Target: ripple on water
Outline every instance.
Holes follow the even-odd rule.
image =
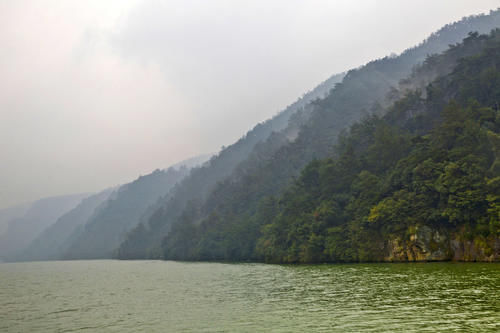
[[[51,331],[70,332],[76,330],[122,332],[146,331],[151,332],[253,332],[258,331],[289,332],[399,331],[403,332],[438,331],[500,331],[500,264],[455,264],[451,263],[401,264],[310,265],[304,266],[247,264],[188,263],[152,261],[68,261],[12,264],[0,264],[0,332]]]

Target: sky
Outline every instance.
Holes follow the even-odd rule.
[[[422,0],[418,1],[380,0],[300,1],[296,0],[210,1],[174,0],[170,1],[128,0],[65,0],[0,0],[0,208],[49,196],[95,191],[131,181],[137,177],[197,155],[215,152],[237,140],[255,125],[271,117],[328,77],[417,44],[442,26],[472,14],[478,14],[500,7],[500,1],[480,0]]]

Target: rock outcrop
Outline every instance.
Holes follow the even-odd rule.
[[[468,239],[464,230],[452,233],[446,230],[438,230],[426,225],[418,225],[409,228],[404,236],[398,235],[393,235],[390,239],[386,241],[385,254],[383,261],[395,262],[442,261],[470,261],[493,262],[500,261],[500,238],[491,238],[477,237],[473,239]]]

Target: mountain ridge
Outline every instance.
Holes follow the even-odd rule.
[[[489,35],[469,34],[461,44],[454,45],[441,55],[433,56],[414,72],[407,84],[432,71],[442,74],[426,86],[425,98],[420,90],[406,91],[404,97],[392,104],[385,115],[368,115],[342,134],[331,156],[321,159],[313,159],[283,193],[262,197],[255,211],[245,218],[237,215],[239,207],[216,206],[208,210],[213,212],[199,224],[188,217],[176,225],[163,243],[165,260],[252,260],[281,263],[376,261],[416,261],[449,260],[500,261],[500,166],[498,152],[500,148],[500,112],[498,105],[500,86],[500,57],[500,30],[496,29]],[[238,204],[242,196],[228,204]],[[228,199],[223,197],[223,205],[227,205]]]
[[[263,143],[257,144],[248,155],[254,157],[243,159],[230,175],[222,180],[211,190],[206,198],[199,197],[194,200],[184,200],[191,203],[184,209],[167,204],[155,213],[146,225],[142,226],[137,234],[129,233],[129,239],[134,237],[142,238],[141,244],[158,243],[159,234],[167,235],[172,225],[185,223],[198,225],[204,221],[216,225],[228,220],[239,220],[240,233],[259,233],[254,229],[245,229],[245,225],[252,225],[251,220],[255,218],[260,199],[268,195],[278,195],[309,161],[315,158],[322,158],[331,154],[338,135],[349,126],[364,115],[378,112],[383,109],[383,103],[400,81],[410,75],[413,68],[426,59],[427,55],[445,50],[451,44],[458,42],[472,30],[489,30],[500,25],[500,12],[496,10],[487,15],[472,16],[444,27],[417,46],[406,50],[399,56],[382,58],[347,72],[341,83],[337,83],[324,99],[315,99],[289,118],[289,126],[282,130],[294,128],[298,129],[298,136],[292,136],[292,141],[276,132]],[[120,258],[126,258],[135,251],[140,252],[140,249],[131,249],[125,241],[122,245]],[[146,241],[148,232],[156,238]],[[148,257],[143,250],[141,255],[136,257]],[[251,249],[253,245],[247,244],[247,248]],[[128,244],[135,244],[132,240]]]

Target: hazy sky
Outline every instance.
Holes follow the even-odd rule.
[[[471,14],[481,13],[500,6],[500,1],[461,0],[295,1],[291,0],[271,1],[207,1],[146,1],[136,0],[56,1],[0,0],[0,208],[13,204],[46,196],[99,190],[109,186],[130,181],[137,177],[194,155],[218,151],[222,145],[231,144],[257,123],[270,117],[332,74],[343,71],[416,44],[443,25]]]

